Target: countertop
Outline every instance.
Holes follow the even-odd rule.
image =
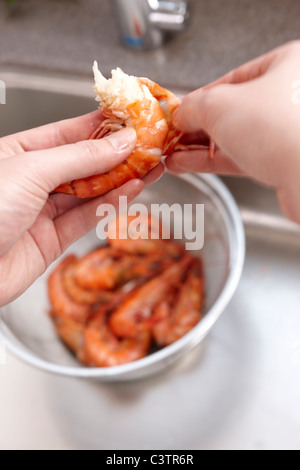
[[[175,87],[196,88],[220,76],[234,67],[287,41],[299,37],[300,2],[296,0],[225,0],[212,0],[208,1],[191,0],[192,18],[190,28],[160,49],[146,53],[129,50],[120,45],[118,34],[110,9],[109,0],[16,0],[13,6],[4,5],[4,0],[0,0],[0,66],[6,64],[15,64],[46,69],[72,71],[86,75],[90,74],[93,61],[97,59],[104,74],[108,75],[113,67],[119,66],[129,73],[139,76],[147,76],[162,84]]]

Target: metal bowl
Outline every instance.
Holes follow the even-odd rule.
[[[206,287],[205,315],[202,321],[188,334],[170,346],[152,354],[141,360],[121,366],[109,368],[88,368],[79,364],[57,337],[47,313],[49,306],[47,298],[47,280],[49,272],[40,278],[27,292],[14,302],[0,310],[0,339],[13,354],[28,363],[46,371],[66,376],[86,378],[95,378],[101,381],[120,381],[140,378],[165,369],[185,355],[203,340],[228,305],[238,285],[242,272],[245,255],[245,234],[238,207],[228,190],[218,178],[210,175],[196,175],[174,176],[167,174],[157,183],[144,191],[137,201],[148,205],[157,203],[204,204],[205,210],[205,219],[204,230],[205,238],[204,247],[199,254],[204,260]],[[81,255],[100,244],[94,232],[76,243],[69,251]]]

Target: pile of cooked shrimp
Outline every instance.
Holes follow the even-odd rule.
[[[95,250],[83,257],[67,256],[49,277],[49,294],[51,305],[50,314],[59,337],[84,365],[92,367],[111,367],[135,361],[144,357],[152,351],[169,345],[178,340],[198,324],[202,317],[204,291],[203,272],[201,260],[188,254],[182,246],[161,238],[157,239],[130,239],[110,238],[108,245]]]

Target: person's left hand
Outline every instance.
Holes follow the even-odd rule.
[[[134,180],[102,197],[92,200],[79,200],[74,197],[59,194],[49,197],[50,193],[59,185],[68,181],[108,171],[126,159],[133,152],[136,142],[136,136],[134,130],[125,130],[99,141],[85,141],[103,119],[102,113],[98,111],[82,117],[64,121],[17,134],[0,139],[0,306],[7,304],[23,293],[48,267],[56,259],[74,242],[93,229],[99,220],[95,214],[99,204],[108,203],[118,206],[119,196],[126,195],[129,201],[135,198],[142,190],[145,184],[151,183],[161,175],[163,168],[160,164],[144,181]]]

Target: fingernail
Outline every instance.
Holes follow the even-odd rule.
[[[136,144],[137,137],[136,135],[136,131],[132,128],[126,128],[116,133],[114,133],[107,137],[106,138],[117,152],[121,152],[128,149],[129,148]]]

